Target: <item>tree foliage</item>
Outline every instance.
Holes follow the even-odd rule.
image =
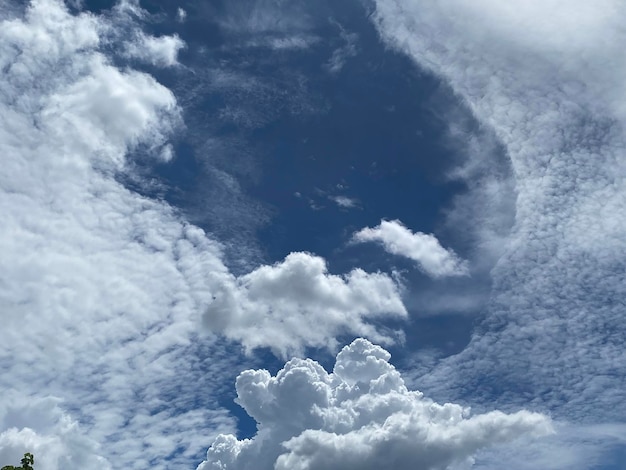
[[[10,465],[6,466],[3,466],[0,470],[33,470],[34,460],[33,454],[29,453],[25,453],[23,458],[21,460],[21,466],[14,466]]]

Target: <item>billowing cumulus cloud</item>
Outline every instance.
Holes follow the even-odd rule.
[[[217,292],[205,315],[205,322],[212,330],[223,332],[226,336],[238,340],[248,349],[264,346],[271,347],[275,353],[283,355],[301,352],[304,346],[336,347],[336,336],[343,334],[365,335],[378,341],[391,341],[397,333],[381,331],[369,323],[368,319],[387,317],[404,318],[407,313],[400,297],[399,287],[395,281],[383,273],[367,273],[358,268],[343,276],[329,274],[324,259],[307,253],[291,253],[283,262],[270,266],[263,266],[246,275],[230,279],[225,283],[221,292]]]
[[[397,220],[387,221],[383,219],[378,226],[372,228],[367,227],[357,232],[353,235],[352,241],[357,243],[368,242],[379,242],[387,252],[408,258],[416,262],[423,271],[430,276],[436,278],[448,276],[461,276],[469,274],[467,262],[459,258],[452,250],[448,250],[443,247],[434,235],[420,232],[413,232]]]
[[[478,450],[524,436],[541,436],[553,433],[550,420],[542,415],[525,411],[507,414],[498,411],[472,416],[468,408],[449,403],[441,405],[406,387],[400,374],[389,362],[390,356],[388,352],[364,339],[358,339],[338,353],[332,374],[327,373],[321,365],[311,359],[291,359],[274,377],[264,370],[248,370],[241,373],[236,382],[238,402],[258,424],[258,434],[251,439],[238,440],[232,435],[220,435],[208,451],[206,461],[199,465],[198,470],[244,470],[253,469],[300,470],[335,469],[339,470],[392,468],[398,470],[419,468],[426,470],[457,468],[471,463],[472,457]]]

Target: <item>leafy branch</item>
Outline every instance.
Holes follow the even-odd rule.
[[[0,470],[33,470],[34,460],[33,454],[29,453],[25,453],[23,458],[21,460],[21,466],[14,466],[10,465],[6,466],[3,466]]]

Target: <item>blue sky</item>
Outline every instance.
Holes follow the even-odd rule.
[[[343,1],[249,0],[196,2],[0,0],[0,143],[4,164],[0,172],[0,298],[5,336],[0,351],[0,464],[18,462],[22,452],[34,452],[38,470],[63,468],[334,469],[499,469],[504,458],[511,469],[622,469],[626,446],[624,288],[626,209],[625,122],[621,20],[626,11],[619,1],[529,1],[513,6],[494,1],[347,0]]]

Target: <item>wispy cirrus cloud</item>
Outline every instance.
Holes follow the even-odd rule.
[[[329,199],[336,203],[338,207],[345,209],[351,209],[360,207],[360,203],[358,199],[349,197],[344,195],[338,195],[334,196],[330,195]]]
[[[341,71],[347,60],[357,54],[357,49],[358,35],[355,33],[347,32],[338,22],[336,25],[339,29],[341,38],[344,42],[344,45],[335,49],[332,54],[326,65],[329,72],[335,74]]]
[[[186,45],[177,35],[156,37],[150,36],[140,31],[133,40],[127,42],[125,54],[128,57],[144,61],[156,66],[167,67],[175,66],[179,64],[177,59],[179,51]]]
[[[507,455],[507,466],[513,470],[530,470],[540,468],[547,470],[558,470],[562,469],[583,470],[591,468],[620,468],[623,460],[621,451],[626,444],[624,437],[626,429],[625,424],[610,423],[599,425],[582,425],[563,422],[554,422],[555,433],[540,440],[530,441],[524,438],[496,449],[487,449],[477,455],[474,469],[491,469],[498,468],[502,461],[502,455]]]

